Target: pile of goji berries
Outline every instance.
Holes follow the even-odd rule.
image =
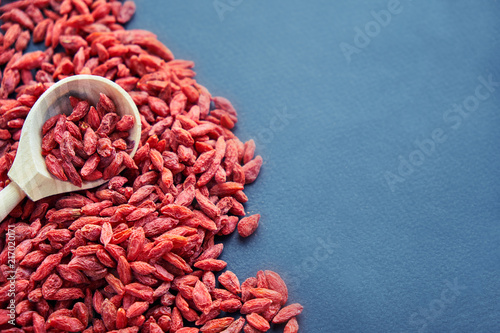
[[[268,330],[271,324],[285,323],[284,332],[298,332],[296,317],[303,309],[298,303],[286,306],[289,291],[277,272],[260,271],[240,284],[236,276],[228,270],[216,277],[227,265],[219,258],[224,244],[215,242],[217,235],[227,235],[236,230],[245,237],[253,233],[259,222],[260,215],[244,216],[244,185],[255,181],[262,164],[262,157],[254,157],[255,143],[251,140],[243,144],[231,131],[237,121],[237,113],[229,101],[221,97],[212,97],[208,91],[194,80],[193,62],[175,59],[169,49],[150,32],[141,30],[124,30],[123,25],[134,15],[135,7],[132,1],[78,0],[20,0],[0,6],[3,34],[0,38],[0,62],[2,78],[0,90],[0,189],[9,184],[7,174],[15,156],[24,119],[37,99],[53,82],[74,74],[99,75],[115,81],[131,95],[141,114],[142,133],[140,147],[132,160],[137,168],[129,168],[99,188],[46,198],[35,202],[24,200],[0,225],[0,329],[4,332],[142,332],[146,333],[167,332],[259,332]],[[4,236],[15,225],[15,254],[11,255]],[[46,50],[22,53],[31,40],[37,45],[45,43]],[[15,326],[10,324],[10,304],[15,304]],[[241,316],[224,314],[240,312]],[[14,270],[16,279],[10,279]]]

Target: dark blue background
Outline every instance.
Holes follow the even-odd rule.
[[[196,61],[197,80],[214,94],[229,97],[241,115],[236,132],[243,140],[254,138],[265,163],[258,181],[247,189],[250,200],[246,206],[248,212],[262,214],[260,229],[252,237],[243,241],[235,235],[226,240],[223,257],[242,279],[255,274],[258,269],[272,269],[282,274],[290,285],[290,302],[301,302],[306,308],[298,320],[303,332],[500,332],[499,197],[500,172],[499,127],[500,85],[455,129],[442,116],[475,93],[479,75],[500,83],[499,57],[500,7],[497,1],[400,1],[399,10],[380,31],[372,30],[370,42],[347,60],[341,49],[341,43],[355,44],[355,27],[376,29],[371,11],[388,10],[388,1],[282,1],[246,0],[190,1],[136,0],[137,13],[128,27],[152,30],[180,58]],[[436,143],[429,155],[416,152],[415,140],[431,139],[435,129],[441,129],[447,141]],[[407,161],[411,153],[416,164],[411,173],[399,174],[400,157]],[[386,179],[387,172],[402,178],[391,187]],[[218,13],[213,3],[229,6]],[[460,286],[453,292],[446,282]],[[282,325],[271,332],[281,332]]]

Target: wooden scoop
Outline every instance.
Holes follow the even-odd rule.
[[[95,106],[99,100],[99,93],[107,95],[115,104],[117,112],[120,116],[127,115],[133,115],[135,120],[134,126],[130,131],[129,139],[134,141],[134,147],[131,153],[132,157],[137,150],[141,135],[141,122],[136,105],[128,93],[117,84],[102,77],[90,75],[75,75],[59,81],[43,93],[31,109],[24,123],[16,156],[8,175],[11,181],[0,193],[0,222],[21,202],[26,195],[33,201],[56,194],[93,188],[103,184],[106,180],[100,180],[89,182],[84,182],[81,188],[74,185],[67,181],[61,181],[52,176],[47,169],[41,149],[42,133],[42,125],[51,117],[62,113],[69,114],[73,111],[69,101],[69,96],[73,96],[87,100],[90,104]]]

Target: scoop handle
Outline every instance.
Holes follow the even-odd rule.
[[[15,183],[11,181],[4,189],[0,191],[0,222],[4,220],[8,215],[26,196],[25,192]]]

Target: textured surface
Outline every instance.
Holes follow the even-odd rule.
[[[260,177],[246,192],[251,197],[247,211],[262,214],[259,229],[246,240],[233,235],[227,242],[223,257],[234,272],[243,279],[261,269],[275,269],[290,283],[290,302],[299,301],[306,307],[298,320],[303,332],[500,332],[499,200],[500,154],[498,148],[500,142],[499,125],[500,86],[494,86],[492,93],[481,87],[479,94],[490,94],[468,117],[446,111],[474,95],[479,76],[500,82],[498,59],[500,27],[497,17],[500,6],[497,2],[478,4],[472,1],[401,2],[390,22],[377,33],[371,11],[388,10],[388,1],[318,1],[313,4],[303,1],[178,1],[172,2],[137,0],[137,14],[129,26],[152,30],[169,46],[177,57],[195,61],[199,80],[215,95],[228,96],[240,113],[237,135],[244,139],[254,138],[265,161]],[[340,46],[343,42],[355,47],[356,27],[365,28],[366,23],[374,31],[368,45],[357,39],[359,53],[353,53],[349,64]],[[436,129],[435,138],[447,141],[423,146],[430,156],[416,153],[416,140],[430,139]],[[408,170],[401,166],[399,156],[408,161],[411,155],[416,166]],[[227,4],[218,13],[213,4]]]
[[[500,82],[498,59],[500,28],[497,2],[478,4],[472,1],[413,2],[406,0],[394,7],[390,22],[378,30],[371,12],[389,9],[391,1],[275,1],[184,1],[136,0],[137,13],[128,27],[152,30],[178,57],[195,61],[198,80],[214,94],[229,97],[241,115],[236,134],[243,139],[254,138],[265,161],[259,180],[245,191],[251,198],[246,211],[262,215],[257,233],[244,240],[235,235],[227,239],[223,258],[241,279],[254,275],[259,268],[279,271],[289,285],[291,302],[301,302],[305,309],[299,320],[301,332],[500,332],[499,197],[499,124],[500,85],[478,89],[479,96],[488,95],[469,115],[453,112],[454,104],[473,103],[479,76]],[[356,35],[355,27],[372,29],[369,43]],[[340,47],[359,46],[348,62]],[[434,150],[428,140],[419,154],[415,142],[433,138]],[[418,164],[410,169],[399,158]]]

